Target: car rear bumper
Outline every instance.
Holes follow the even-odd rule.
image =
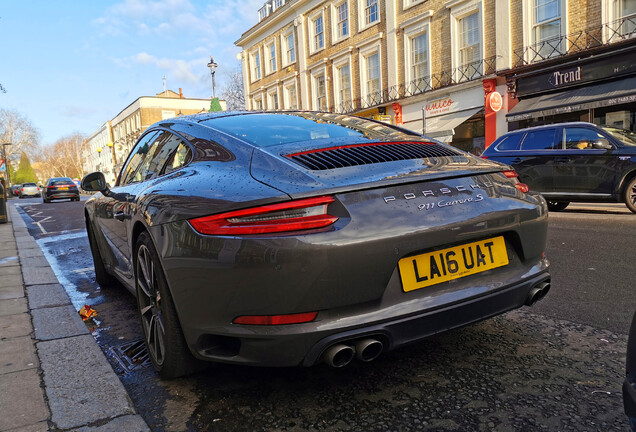
[[[79,198],[79,192],[57,192],[49,194],[48,193],[43,196],[43,198],[48,200],[67,199],[74,199]]]
[[[381,341],[384,352],[398,348],[433,335],[480,321],[520,307],[526,303],[532,289],[541,284],[550,281],[550,275],[546,269],[524,281],[472,299],[432,310],[426,310],[418,313],[394,317],[389,320],[364,322],[369,317],[349,317],[337,328],[315,323],[281,326],[271,329],[265,329],[254,326],[236,326],[239,334],[220,337],[202,336],[195,346],[194,354],[199,358],[220,362],[265,366],[312,366],[321,362],[325,353],[329,348],[339,344],[355,347],[356,342],[365,339],[371,339]]]

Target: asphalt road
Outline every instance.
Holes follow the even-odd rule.
[[[347,431],[627,431],[620,392],[622,383],[627,329],[636,306],[631,259],[636,231],[636,217],[620,205],[571,205],[566,211],[550,215],[548,255],[552,263],[553,285],[547,297],[536,305],[448,333],[388,354],[369,364],[355,363],[341,370],[320,366],[312,368],[254,368],[218,365],[196,375],[172,381],[160,381],[135,344],[141,338],[134,298],[123,289],[100,290],[96,284],[83,224],[81,203],[61,202],[42,204],[41,200],[27,199],[18,202],[24,219],[77,308],[86,303],[94,306],[99,314],[91,330],[126,387],[141,415],[154,430],[186,431],[297,431],[306,430]]]

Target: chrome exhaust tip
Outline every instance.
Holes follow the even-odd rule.
[[[356,358],[364,362],[369,362],[375,360],[382,353],[383,349],[383,344],[379,340],[373,339],[364,339],[356,342],[355,346]]]
[[[330,366],[337,368],[343,367],[350,363],[353,360],[355,352],[353,347],[347,345],[341,344],[336,344],[325,351],[323,355],[323,361]]]

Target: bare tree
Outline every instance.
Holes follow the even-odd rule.
[[[87,136],[77,132],[59,139],[53,145],[45,147],[40,153],[36,159],[34,166],[41,178],[60,177],[81,178],[83,174],[83,169],[81,156],[83,148],[87,145]]]
[[[42,148],[32,163],[32,166],[36,173],[39,179],[43,182],[48,178],[60,176],[56,166],[57,165],[55,151],[53,144]]]
[[[226,74],[227,80],[221,92],[221,98],[225,100],[227,105],[228,110],[245,110],[244,84],[243,81],[242,68],[239,62],[238,67],[231,73]]]
[[[34,157],[39,147],[39,132],[32,124],[29,119],[18,112],[13,110],[0,109],[0,145],[4,143],[11,143],[12,145],[5,147],[8,160],[17,160],[23,151]]]

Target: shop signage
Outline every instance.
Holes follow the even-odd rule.
[[[395,120],[395,124],[398,125],[403,125],[402,106],[398,103],[396,102],[392,104],[392,107],[394,112]]]
[[[552,84],[556,87],[558,87],[568,83],[572,83],[576,82],[581,81],[581,68],[579,65],[576,69],[564,72],[555,71],[553,75]]]
[[[529,76],[517,78],[516,83],[517,96],[522,97],[570,87],[623,76],[636,74],[636,64],[634,60],[635,51],[633,48],[619,53],[591,58],[571,64],[567,67],[554,67]]]
[[[450,112],[453,110],[455,102],[451,97],[444,98],[428,102],[425,107],[426,113],[426,117],[431,117]]]
[[[502,96],[499,92],[495,91],[489,94],[486,101],[487,105],[492,111],[496,112],[500,111],[503,105],[503,100]]]

